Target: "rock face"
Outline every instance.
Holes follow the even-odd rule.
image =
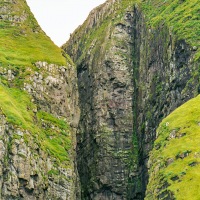
[[[166,116],[177,107],[198,93],[199,81],[198,67],[199,63],[195,56],[197,52],[183,37],[179,39],[173,30],[169,26],[171,22],[161,20],[152,27],[147,16],[149,13],[145,9],[146,2],[137,5],[134,1],[107,1],[107,2],[91,12],[88,18],[82,26],[77,29],[63,48],[72,58],[77,65],[80,108],[81,112],[77,138],[77,162],[81,185],[82,199],[144,199],[145,192],[148,179],[147,164],[149,157],[149,153],[152,149],[156,136],[156,129],[162,118]]]
[[[39,128],[37,133],[28,127],[24,128],[17,124],[13,125],[6,118],[4,110],[4,104],[0,106],[3,111],[0,116],[1,116],[1,165],[1,199],[76,199],[75,195],[76,179],[76,170],[74,164],[75,155],[74,151],[76,138],[74,134],[76,130],[78,117],[77,98],[76,76],[72,66],[64,67],[66,66],[59,67],[53,64],[49,65],[43,61],[35,64],[40,70],[29,75],[24,82],[24,90],[28,92],[32,97],[34,108],[25,108],[28,109],[33,109],[31,114],[34,114],[33,128],[35,125]],[[57,137],[66,138],[63,142],[56,141]],[[71,127],[58,124],[71,122]],[[64,159],[56,157],[63,153]],[[10,77],[8,69],[8,75],[5,74],[1,77]],[[13,75],[13,81],[18,78]],[[63,148],[63,151],[59,151],[59,148]],[[8,83],[12,83],[10,80]]]
[[[73,183],[68,180],[75,181],[74,169],[70,168],[66,169],[61,167],[54,167],[54,160],[45,152],[41,149],[39,145],[35,142],[33,137],[30,132],[22,130],[13,126],[6,122],[6,119],[2,113],[1,116],[1,133],[1,141],[0,139],[1,147],[1,159],[0,172],[1,179],[0,183],[1,187],[1,191],[0,195],[1,199],[69,199],[74,199],[74,187]],[[23,138],[28,136],[29,140],[28,142]]]
[[[199,161],[198,136],[200,119],[198,111],[190,110],[188,105],[199,106],[199,100],[189,102],[186,107],[180,108],[180,116],[190,114],[190,120],[180,120],[178,114],[171,118],[166,118],[156,134],[156,130],[162,119],[182,104],[198,94],[200,89],[199,82],[200,49],[199,38],[199,4],[194,1],[165,1],[109,0],[92,11],[85,23],[72,34],[70,40],[61,49],[55,46],[38,25],[24,0],[0,0],[0,137],[0,199],[26,199],[99,200],[112,200],[173,199],[180,198],[178,188],[182,186],[185,196],[188,192],[184,183],[191,181],[199,190],[198,181],[194,176],[198,171]],[[170,150],[169,146],[174,144],[174,140],[182,151]],[[184,162],[187,170],[179,170],[180,160]],[[186,148],[183,144],[194,145],[194,149]],[[66,53],[70,54],[75,63],[76,67],[70,59]],[[176,173],[170,173],[170,167]],[[189,139],[194,136],[195,142]]]
[[[46,62],[42,62],[40,61],[35,63],[36,68],[40,71],[33,72],[24,83],[24,88],[32,97],[33,95],[34,100],[37,104],[38,108],[46,112],[52,113],[56,116],[62,116],[68,119],[70,122],[71,127],[76,128],[79,120],[79,111],[77,106],[78,102],[77,88],[76,69],[74,66],[68,63],[67,66],[59,66],[55,64],[49,64]]]
[[[25,1],[21,0],[10,0],[8,1],[0,0],[0,9],[1,36],[0,59],[0,189],[0,199],[21,199],[34,200],[39,199],[43,200],[48,199],[72,200],[76,199],[78,189],[78,185],[75,155],[76,141],[75,135],[79,119],[78,99],[78,95],[76,75],[76,69],[74,65],[70,60],[63,57],[61,51],[43,32],[32,15]]]
[[[69,65],[60,67],[54,64],[49,65],[45,62],[38,62],[35,66],[41,70],[36,72],[29,68],[24,73],[31,72],[24,80],[24,90],[28,92],[32,98],[27,101],[27,109],[32,119],[29,119],[29,115],[22,118],[30,121],[32,127],[29,127],[29,123],[24,125],[22,120],[19,124],[11,120],[9,115],[5,109],[4,103],[1,99],[1,139],[1,187],[2,189],[0,194],[2,199],[76,199],[75,191],[77,182],[76,178],[75,155],[74,151],[76,143],[75,135],[79,113],[77,102],[78,97],[77,92],[75,67]],[[13,85],[16,78],[17,79],[24,74],[20,71],[15,71],[5,69],[1,76],[8,80],[7,84]],[[2,98],[9,98],[8,102],[13,101],[13,107],[18,106],[18,100],[12,99],[12,93],[9,95],[2,90],[8,90],[4,87],[1,87]],[[22,110],[15,109],[20,115],[26,112],[22,106]],[[20,73],[16,76],[11,76],[13,80],[9,80],[10,74]],[[14,118],[16,114],[10,110]]]

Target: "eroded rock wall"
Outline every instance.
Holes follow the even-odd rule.
[[[134,42],[135,41],[134,53],[136,60],[136,64],[134,69],[135,73],[134,78],[137,80],[134,103],[135,102],[136,122],[136,133],[138,138],[139,162],[140,169],[139,169],[142,179],[142,193],[144,193],[148,180],[147,164],[149,157],[149,153],[152,149],[156,136],[156,130],[161,120],[175,109],[188,100],[198,94],[199,80],[199,74],[198,69],[199,63],[194,61],[194,57],[196,49],[187,44],[185,40],[177,40],[176,37],[170,29],[165,23],[158,24],[156,28],[152,29],[146,25],[145,18],[142,12],[135,8]]]
[[[80,108],[81,112],[77,138],[78,145],[77,150],[77,158],[78,168],[82,189],[82,199],[126,199],[129,188],[129,179],[132,174],[137,173],[137,161],[131,158],[135,156],[133,152],[134,147],[133,142],[133,113],[132,109],[133,105],[133,93],[134,89],[132,59],[131,61],[132,49],[129,43],[132,43],[131,27],[132,21],[132,12],[127,11],[123,23],[119,23],[113,27],[110,21],[107,25],[107,31],[105,37],[100,41],[96,38],[93,40],[88,52],[86,54],[84,59],[80,61],[77,66]],[[76,43],[75,46],[68,46],[73,51],[80,45]],[[77,56],[76,52],[67,51],[72,56],[76,58]],[[91,15],[101,15],[98,11],[94,10]],[[102,10],[108,9],[108,2],[103,6]],[[97,19],[94,17],[88,19],[85,24],[90,24],[89,20]],[[101,17],[93,24],[99,26],[98,20],[102,20]],[[100,52],[95,48],[100,46]],[[114,9],[111,5],[109,11]],[[78,40],[75,36],[72,40]],[[73,41],[69,41],[71,45],[73,45]],[[78,48],[77,53],[82,51]]]
[[[198,86],[199,82],[198,77],[198,62],[194,62],[195,48],[189,46],[185,40],[178,40],[167,25],[163,23],[158,24],[156,27],[152,28],[147,23],[144,15],[138,6],[127,6],[123,12],[117,12],[120,6],[119,2],[113,2],[111,5],[113,11],[104,17],[104,22],[97,20],[91,29],[86,26],[89,20],[95,21],[89,17],[81,28],[76,30],[67,43],[62,48],[71,55],[77,65],[81,115],[79,125],[79,130],[77,136],[78,145],[77,150],[77,159],[82,191],[82,199],[143,199],[148,179],[147,164],[149,152],[151,151],[153,143],[156,137],[156,129],[162,118],[166,116],[178,106],[198,93]],[[80,38],[81,33],[85,34]],[[102,10],[106,5],[104,3]]]
[[[126,24],[119,24],[110,32],[105,40],[109,40],[113,44],[106,52],[102,47],[103,58],[94,61],[92,57],[78,66],[78,77],[81,115],[79,125],[79,130],[77,136],[78,145],[77,154],[77,159],[79,172],[83,189],[83,198],[90,199],[125,199],[127,194],[128,182],[130,172],[131,154],[132,149],[133,117],[132,106],[133,96],[132,64],[129,58],[131,55],[131,48],[127,46],[131,40],[129,33],[130,22],[128,18]],[[93,56],[99,56],[98,54]]]
[[[76,72],[75,67],[69,64],[66,66],[60,66],[53,64],[49,64],[45,62],[37,62],[35,65],[37,69],[36,71],[31,68],[27,67],[25,71],[17,69],[1,68],[1,79],[8,82],[7,84],[14,88],[19,77],[24,77],[21,86],[23,90],[27,91],[33,99],[31,101],[34,106],[26,109],[33,109],[34,119],[33,123],[40,125],[37,133],[33,132],[18,125],[14,125],[7,120],[3,112],[1,112],[1,123],[0,127],[1,141],[1,184],[0,199],[55,199],[72,200],[76,199],[76,194],[78,190],[78,183],[75,156],[76,140],[75,133],[77,128],[79,116]],[[39,118],[37,114],[42,112],[49,113],[56,118],[53,120],[60,119],[71,127],[64,133],[69,140],[70,147],[65,147],[66,143],[61,144],[63,147],[56,146],[56,140],[51,144],[58,148],[66,148],[66,155],[69,160],[60,160],[53,154],[58,150],[59,157],[59,149],[55,149],[54,153],[51,153],[52,149],[45,145],[48,140],[53,140],[60,136],[54,133],[60,134],[66,131],[57,125],[57,121],[52,121],[45,118]],[[50,135],[40,135],[42,132]]]
[[[7,199],[28,199],[32,200],[41,199],[64,199],[62,200],[70,199],[74,199],[74,178],[75,176],[73,167],[68,169],[60,167],[54,167],[54,160],[45,152],[41,148],[36,140],[31,133],[22,129],[16,127],[12,125],[7,122],[5,117],[1,112],[1,130],[0,132],[1,138],[0,142],[1,156],[0,174],[1,178],[0,184],[1,188],[0,197],[2,200]],[[59,174],[51,174],[55,169]]]

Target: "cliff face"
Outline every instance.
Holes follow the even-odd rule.
[[[79,116],[79,112],[77,104],[78,95],[77,91],[76,68],[70,59],[57,47],[53,43],[45,34],[38,25],[31,13],[25,1],[21,0],[10,0],[8,1],[0,0],[0,22],[1,24],[0,35],[0,106],[0,199],[76,199],[77,186],[75,160],[75,147],[76,141],[75,134]]]
[[[63,47],[63,51],[54,45],[41,29],[32,15],[24,0],[0,0],[0,137],[0,199],[90,199],[95,200],[102,199],[107,200],[144,199],[169,199],[199,197],[198,173],[199,159],[198,137],[199,127],[199,96],[183,105],[173,113],[169,115],[173,110],[199,93],[199,62],[200,54],[199,33],[200,29],[199,16],[200,5],[199,0],[174,1],[170,0],[166,1],[109,0],[92,11],[85,23],[74,32],[69,40]],[[187,186],[190,180],[195,189],[191,192]],[[71,56],[77,67],[73,63],[65,52]],[[80,120],[79,118],[78,98],[80,109]]]
[[[172,2],[147,2],[125,1],[109,1],[92,11],[85,23],[77,29],[63,48],[72,58],[77,65],[80,108],[81,112],[77,138],[77,160],[82,192],[82,199],[143,199],[148,179],[148,165],[149,153],[152,149],[156,136],[156,129],[163,118],[176,108],[197,94],[199,86],[199,64],[198,11],[192,8],[196,5],[196,1]],[[181,16],[192,16],[182,22]],[[178,12],[180,18],[176,18]],[[196,29],[192,28],[195,23]]]

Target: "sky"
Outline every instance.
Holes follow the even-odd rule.
[[[70,34],[71,33],[80,25],[84,22],[88,15],[91,10],[97,6],[105,2],[105,0],[27,0],[27,2],[30,8],[38,22],[47,35],[53,40],[56,45],[60,46],[66,42],[69,38]]]

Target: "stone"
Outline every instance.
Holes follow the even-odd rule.
[[[169,158],[167,161],[167,165],[169,165],[173,163],[174,161],[174,159],[173,158]]]
[[[193,51],[197,51],[198,47],[197,46],[193,46],[192,49]]]

